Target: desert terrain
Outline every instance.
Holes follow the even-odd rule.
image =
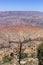
[[[0,65],[21,65],[19,64],[24,65],[38,65],[37,50],[38,45],[42,42],[43,42],[43,13],[41,12],[40,12],[32,11],[34,12],[30,11],[7,11],[5,12],[0,12]],[[20,64],[19,62],[19,58],[20,44],[22,44],[21,52],[22,56],[21,61],[20,59]],[[6,57],[9,57],[7,60],[6,59]],[[10,57],[10,59],[9,61],[9,59]]]

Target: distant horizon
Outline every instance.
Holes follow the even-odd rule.
[[[30,11],[24,10],[4,10],[6,11],[3,10],[1,11],[0,12],[43,12],[43,11],[34,11],[28,10]]]

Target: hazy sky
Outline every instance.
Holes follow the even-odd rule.
[[[0,11],[10,11],[8,10],[13,11],[42,11],[43,13],[43,0],[0,0]]]

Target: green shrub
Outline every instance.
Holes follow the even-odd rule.
[[[23,59],[28,57],[28,54],[26,53],[21,53],[21,57],[20,58]],[[19,57],[19,55],[17,56]]]
[[[37,51],[37,57],[39,60],[39,65],[43,65],[43,43],[42,43],[38,46]]]
[[[12,59],[12,58],[8,56],[4,56],[6,57],[3,57],[3,63],[7,63],[11,61]]]
[[[22,53],[21,55],[21,59],[27,58],[28,56],[26,53]]]

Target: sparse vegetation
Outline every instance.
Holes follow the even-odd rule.
[[[39,65],[43,65],[43,41],[39,46],[37,50],[39,50],[37,52],[37,56],[39,60]]]
[[[37,58],[37,53],[35,52],[34,51],[31,55],[32,58]]]
[[[3,58],[3,63],[7,63],[11,61],[12,59],[12,57],[6,56],[4,57]]]
[[[28,54],[26,53],[21,53],[21,59],[27,58],[28,56]],[[18,56],[19,56],[19,55],[18,54]]]

